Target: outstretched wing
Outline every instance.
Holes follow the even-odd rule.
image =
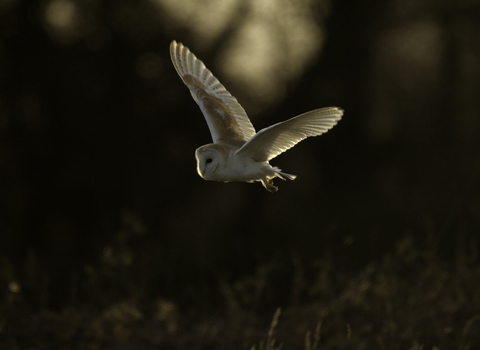
[[[307,137],[318,136],[326,132],[336,125],[343,115],[343,110],[336,107],[329,107],[311,111],[290,119],[286,121],[278,123],[261,130],[237,151],[236,154],[248,157],[252,157],[255,161],[260,162],[268,161],[289,149]]]
[[[213,139],[214,144],[220,141],[228,142],[234,140],[248,141],[255,134],[255,130],[244,110],[238,102],[213,75],[206,67],[203,62],[196,57],[190,50],[181,43],[173,41],[170,47],[171,59],[179,75],[190,90],[193,97],[202,111],[206,120]]]

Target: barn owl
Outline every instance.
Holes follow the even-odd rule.
[[[336,125],[343,115],[343,109],[332,107],[317,109],[273,125],[256,132],[245,111],[235,98],[225,88],[203,63],[181,43],[173,41],[170,46],[170,52],[173,65],[203,113],[213,139],[213,143],[201,146],[196,150],[197,172],[204,179],[225,182],[239,181],[250,182],[261,182],[266,189],[271,192],[276,192],[278,188],[273,183],[274,178],[294,180],[297,176],[282,172],[280,168],[270,165],[269,161],[308,137],[321,135]]]

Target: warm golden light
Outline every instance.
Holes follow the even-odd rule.
[[[71,26],[75,13],[75,5],[72,1],[64,0],[54,0],[49,3],[46,8],[45,15],[48,22],[54,27],[59,29],[63,29]]]
[[[297,80],[305,71],[309,65],[319,54],[324,42],[324,35],[321,27],[311,8],[313,0],[297,1],[279,0],[281,1],[267,0],[246,1],[240,0],[214,0],[198,2],[170,0],[150,0],[172,17],[171,25],[189,29],[196,41],[195,45],[185,42],[202,60],[202,55],[196,48],[217,44],[215,40],[227,30],[231,30],[233,22],[235,28],[228,37],[228,41],[221,43],[223,50],[218,58],[218,68],[210,66],[214,74],[220,69],[220,76],[228,77],[225,83],[242,102],[251,115],[279,101],[285,94],[287,87]],[[185,41],[181,38],[173,38],[179,41]]]
[[[77,6],[73,1],[67,0],[54,0],[47,3],[45,10],[45,18],[47,29],[52,37],[64,43],[69,43],[78,36],[76,12],[77,12]]]

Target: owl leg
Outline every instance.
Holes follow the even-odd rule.
[[[274,186],[273,184],[273,180],[271,179],[262,179],[261,181],[263,185],[269,192],[273,193],[277,191],[278,191],[278,187]]]
[[[273,193],[278,191],[278,187],[274,186],[273,184],[273,180],[269,180],[268,183],[269,183],[269,187],[266,189]]]

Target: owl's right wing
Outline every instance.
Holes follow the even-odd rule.
[[[308,137],[314,136],[318,136],[333,128],[341,118],[343,114],[343,110],[336,107],[329,107],[311,111],[295,117],[283,122],[278,123],[261,130],[237,151],[235,155],[250,157],[259,162],[264,162],[272,159],[291,148],[298,143]]]
[[[203,62],[196,57],[190,50],[181,43],[173,41],[170,47],[170,52],[172,61],[180,77],[190,90],[192,96],[199,106],[203,113],[206,120],[214,142],[224,141],[228,142],[234,140],[248,141],[255,134],[255,130],[242,106],[237,101],[213,75],[206,67]]]

